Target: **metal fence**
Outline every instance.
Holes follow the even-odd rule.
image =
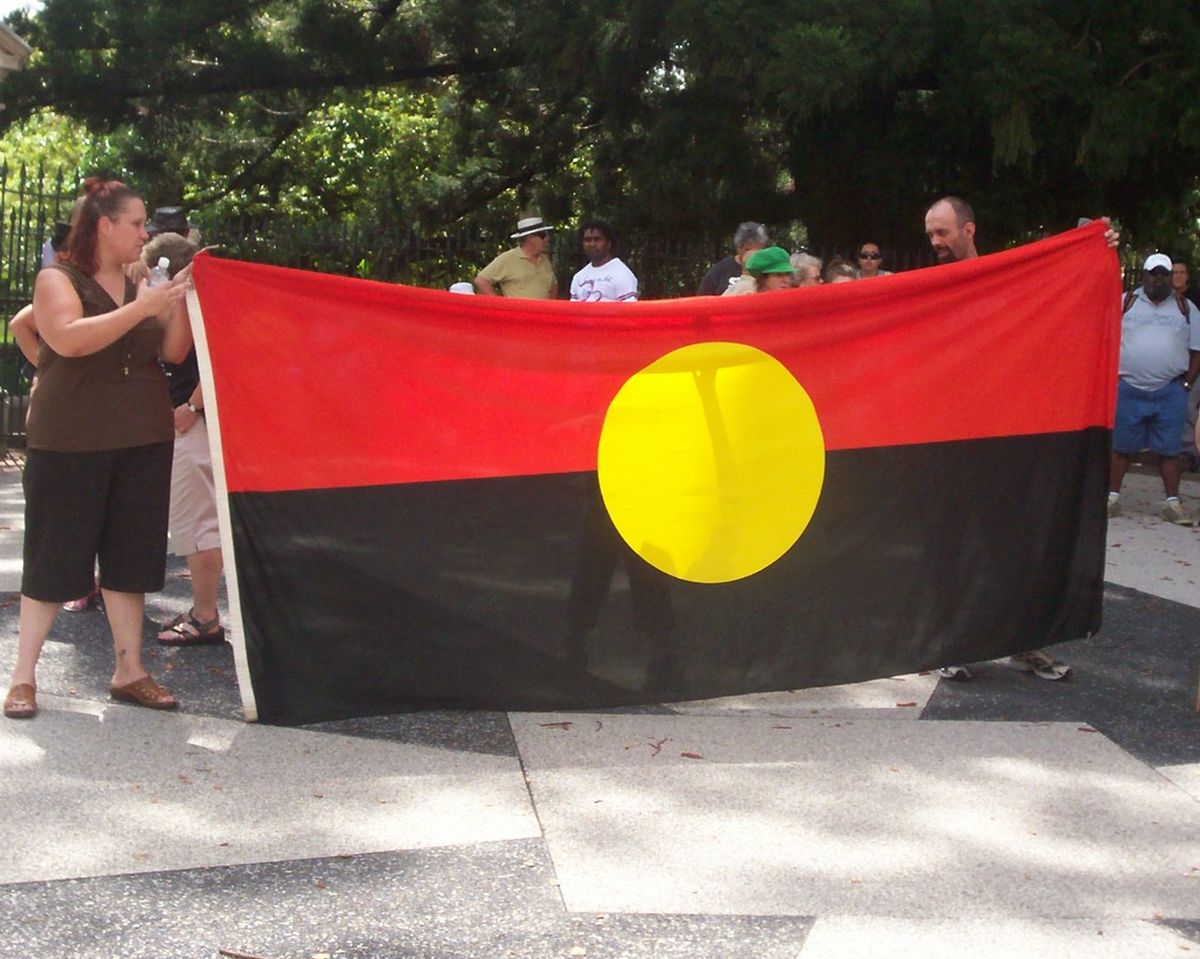
[[[423,233],[404,227],[305,223],[265,218],[235,218],[225,221],[200,224],[203,244],[217,246],[216,255],[350,276],[442,289],[457,281],[469,281],[497,254],[513,244],[509,238],[486,235],[468,223],[444,230]],[[681,242],[662,237],[634,238],[622,240],[619,254],[639,278],[644,299],[692,294],[709,263],[723,255],[720,241],[697,239]],[[584,263],[576,238],[569,230],[552,233],[550,255],[558,273],[560,289],[565,296],[572,274]]]
[[[30,301],[34,277],[41,264],[43,246],[51,235],[56,222],[67,220],[76,195],[79,180],[74,171],[16,168],[4,164],[0,169],[0,306],[3,336],[0,346],[0,443],[23,436],[29,383],[22,374],[24,360],[9,331],[9,318]]]
[[[513,243],[506,237],[486,233],[468,222],[437,231],[419,231],[405,227],[301,221],[274,217],[218,219],[196,216],[204,244],[216,246],[216,255],[322,272],[445,289],[453,282],[472,279],[482,266]],[[81,179],[75,171],[14,168],[0,165],[0,312],[3,334],[0,351],[0,440],[23,438],[28,383],[22,375],[22,357],[8,330],[9,319],[32,298],[33,279],[41,262],[42,249],[57,222],[68,218]],[[652,234],[623,237],[618,252],[639,278],[643,300],[693,294],[708,266],[728,253],[729,236],[709,237],[692,234],[685,239]],[[573,273],[584,263],[576,234],[566,229],[553,233],[551,253],[564,297]],[[927,250],[898,257],[885,251],[885,267],[895,271],[927,266],[933,261]],[[855,250],[811,249],[827,263],[835,255],[850,259]]]
[[[301,223],[281,219],[240,217],[218,222],[200,222],[204,244],[217,246],[216,255],[337,274],[443,289],[457,281],[468,281],[496,255],[513,244],[507,237],[486,234],[468,223],[436,232],[420,232],[402,227]],[[659,234],[635,235],[620,238],[617,252],[639,279],[641,299],[659,299],[692,295],[710,265],[728,254],[730,237],[689,236],[685,241]],[[577,235],[568,229],[552,232],[550,255],[557,271],[561,295],[565,296],[572,276],[584,263]],[[892,256],[886,264],[892,271],[930,265],[932,257],[908,255],[898,264]],[[811,250],[826,262],[837,255],[850,260],[855,251]]]

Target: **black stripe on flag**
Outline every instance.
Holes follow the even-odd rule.
[[[843,683],[993,657],[1091,633],[1099,629],[1105,546],[1104,500],[1110,432],[1096,428],[1082,432],[845,451],[829,453],[824,489],[812,523],[790,551],[761,573],[727,584],[698,584],[677,580],[648,566],[621,542],[599,500],[595,472],[330,490],[233,494],[230,499],[249,665],[261,720],[289,724],[421,708],[584,709]]]

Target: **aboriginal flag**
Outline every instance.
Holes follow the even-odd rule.
[[[1119,336],[1119,282],[1116,260],[1095,224],[994,256],[859,282],[749,296],[613,304],[476,298],[198,256],[192,305],[214,452],[240,678],[248,718],[294,723],[422,708],[583,709],[842,683],[1003,655],[1097,630],[1104,564],[1106,474]]]

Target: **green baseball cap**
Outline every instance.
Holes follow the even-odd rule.
[[[746,271],[753,275],[784,273],[792,273],[793,269],[788,252],[777,246],[770,246],[755,252],[746,263]]]

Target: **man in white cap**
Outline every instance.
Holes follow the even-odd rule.
[[[534,299],[557,299],[558,285],[548,254],[550,226],[546,225],[540,217],[532,216],[519,220],[516,231],[510,237],[519,241],[517,246],[499,255],[476,276],[474,283],[479,294]]]
[[[1194,522],[1179,500],[1180,458],[1186,415],[1188,390],[1200,371],[1200,312],[1184,297],[1175,292],[1172,285],[1172,260],[1163,253],[1154,253],[1143,263],[1143,286],[1125,297],[1122,324],[1117,403],[1113,437],[1108,512],[1111,517],[1119,512],[1119,492],[1133,455],[1145,450],[1156,454],[1166,497],[1160,513],[1166,521],[1187,527]]]

